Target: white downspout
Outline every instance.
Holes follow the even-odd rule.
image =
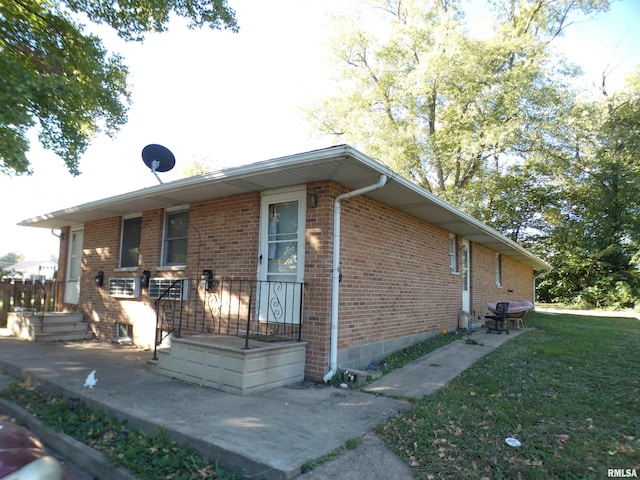
[[[376,190],[385,186],[387,181],[387,175],[380,175],[379,181],[375,184],[371,185],[349,192],[337,196],[334,201],[333,238],[332,288],[331,307],[331,318],[330,357],[329,370],[323,377],[324,382],[328,382],[335,374],[337,370],[338,321],[339,286],[340,276],[340,227],[341,201]]]

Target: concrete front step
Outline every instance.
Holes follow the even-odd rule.
[[[35,333],[33,340],[37,342],[59,342],[82,341],[87,340],[87,330],[82,332],[72,333],[66,332],[57,334]]]
[[[262,392],[301,381],[304,377],[306,342],[290,341],[270,343],[251,340],[248,349],[244,348],[245,340],[238,337],[219,335],[197,335],[192,337],[172,338],[171,347],[158,350],[158,361],[153,366],[153,371],[165,376],[239,395],[245,395]]]
[[[87,339],[88,333],[88,325],[84,320],[83,314],[77,313],[55,312],[46,312],[41,322],[41,317],[29,312],[12,312],[8,314],[7,325],[4,334],[8,331],[9,335],[27,340],[42,342],[61,341],[77,341]]]

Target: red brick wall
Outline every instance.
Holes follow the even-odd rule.
[[[100,339],[110,341],[116,336],[116,323],[121,323],[137,325],[134,329],[134,335],[149,336],[153,339],[152,328],[153,302],[144,295],[134,299],[113,298],[108,295],[108,278],[128,278],[139,277],[144,270],[149,270],[153,276],[165,276],[178,277],[183,276],[183,272],[163,272],[158,270],[161,260],[161,250],[164,210],[158,209],[142,213],[139,266],[137,269],[119,269],[122,217],[114,217],[84,224],[82,272],[80,289],[81,293],[78,307],[85,315],[95,336]],[[99,271],[104,271],[104,287],[98,288],[95,284],[95,277]]]
[[[428,223],[401,213],[360,195],[344,201],[342,205],[340,311],[339,350],[426,332],[456,328],[461,304],[461,276],[449,273],[449,233]],[[116,217],[85,224],[80,308],[92,322],[92,328],[99,338],[110,340],[115,334],[115,322],[135,323],[134,333],[141,322],[145,329],[153,328],[148,312],[152,310],[153,301],[147,298],[145,289],[140,299],[123,300],[108,297],[106,285],[110,277],[136,277],[149,270],[152,276],[187,277],[196,282],[202,269],[212,269],[218,278],[222,276],[255,279],[258,263],[260,193],[250,193],[226,198],[195,203],[188,208],[190,221],[187,270],[160,269],[164,210],[160,209],[144,212],[142,218],[140,267],[135,270],[118,270],[122,218]],[[317,206],[307,205],[304,311],[302,337],[307,342],[306,377],[318,381],[327,372],[329,359],[333,228],[333,200],[345,190],[335,183],[322,182],[308,185],[306,190],[317,197]],[[472,308],[480,315],[485,315],[485,302],[500,299],[532,299],[532,270],[503,256],[503,288],[495,287],[495,254],[490,249],[471,243],[472,291]],[[59,278],[63,286],[66,263],[67,241],[61,243]],[[93,278],[101,269],[105,274],[105,288],[96,288]],[[191,313],[198,312],[198,299],[192,294]]]
[[[184,275],[191,279],[192,291],[189,308],[195,318],[205,318],[209,321],[213,321],[210,310],[206,305],[211,297],[202,290],[197,288],[197,283],[203,270],[212,270],[217,281],[227,278],[240,278],[255,281],[258,264],[258,251],[260,200],[259,192],[195,203],[190,206],[189,221],[188,268]],[[229,324],[225,322],[219,322],[214,325],[218,333],[226,333]],[[242,303],[248,305],[248,296],[243,296]]]
[[[483,317],[487,312],[486,303],[501,300],[524,300],[533,302],[534,281],[532,268],[520,263],[509,257],[502,255],[502,286],[496,286],[496,255],[494,251],[477,244],[472,244],[471,255],[471,265],[472,279],[471,283],[472,295],[472,309],[476,317]]]
[[[321,380],[328,369],[330,346],[331,282],[332,273],[333,213],[333,200],[340,192],[337,185],[329,183],[317,183],[308,185],[307,191],[317,197],[317,207],[307,204],[306,219],[305,282],[304,311],[302,337],[307,342],[306,365],[305,373],[308,379]]]
[[[218,278],[222,276],[255,279],[258,266],[258,252],[260,209],[260,193],[253,193],[192,204],[190,211],[190,223],[193,228],[190,232],[189,249],[189,278],[198,278],[202,269],[212,269]],[[321,379],[327,369],[329,350],[332,235],[333,200],[338,187],[325,183],[308,185],[307,190],[318,198],[316,207],[307,204],[305,242],[305,284],[302,339],[308,342],[306,358],[306,374],[308,378]]]
[[[109,341],[115,336],[116,322],[136,324],[136,318],[131,318],[131,304],[138,303],[152,308],[153,300],[148,299],[144,289],[140,298],[126,300],[109,297],[106,286],[110,277],[139,277],[145,269],[150,271],[152,277],[191,278],[193,287],[203,269],[212,269],[217,277],[238,277],[255,280],[257,270],[260,204],[260,193],[252,193],[227,198],[195,203],[188,208],[190,221],[187,269],[159,269],[161,262],[164,210],[160,209],[144,212],[142,218],[139,268],[134,270],[118,270],[122,218],[116,217],[85,224],[84,236],[80,310],[85,312],[97,337]],[[328,355],[328,317],[330,310],[331,246],[332,190],[325,185],[310,185],[318,199],[318,206],[308,207],[305,258],[306,262],[305,313],[303,320],[303,339],[309,341],[308,354],[310,375],[325,373]],[[202,313],[202,300],[191,295],[191,313]],[[105,275],[105,287],[97,288],[94,283],[95,276],[101,269]],[[61,258],[66,258],[67,244],[61,250]]]
[[[165,213],[163,209],[154,209],[156,210],[147,211],[142,214],[139,265],[139,272],[146,270],[154,272],[161,263],[162,242],[164,218]],[[121,233],[121,226],[117,231],[119,241]]]
[[[82,271],[79,308],[89,320],[92,330],[97,337],[107,341],[115,337],[116,331],[116,322],[130,323],[124,314],[122,301],[108,296],[107,284],[110,277],[131,277],[133,273],[113,273],[119,264],[120,233],[122,221],[120,217],[114,217],[108,219],[87,223],[84,228]],[[95,286],[95,278],[99,271],[104,271],[104,287]]]
[[[153,300],[148,298],[144,289],[140,298],[126,300],[110,297],[107,290],[107,282],[110,277],[126,278],[139,276],[147,269],[153,277],[189,278],[193,289],[202,269],[211,269],[219,276],[254,278],[257,267],[257,256],[260,198],[258,192],[222,199],[196,203],[189,207],[189,236],[187,269],[161,268],[163,227],[165,211],[161,209],[144,212],[142,218],[139,265],[138,269],[118,270],[122,217],[116,217],[86,224],[84,232],[83,259],[83,272],[81,284],[81,309],[91,321],[93,331],[100,339],[109,340],[115,336],[115,323],[137,324],[138,318],[132,318],[132,311],[141,316],[144,309],[134,303],[144,304],[152,314]],[[105,275],[105,286],[97,289],[94,283],[95,274],[101,270]],[[185,315],[200,304],[193,294],[191,304],[186,306]],[[149,322],[149,316],[144,314],[145,323]],[[150,330],[147,324],[145,330]]]
[[[260,203],[260,193],[252,193],[191,204],[189,216],[190,226],[188,252],[188,268],[187,275],[192,278],[199,278],[202,269],[212,269],[217,276],[236,277],[255,279],[257,269]]]
[[[446,328],[457,328],[457,316],[461,306],[461,280],[459,275],[451,274],[449,264],[449,233],[432,225],[363,197],[355,197],[344,202],[342,206],[341,241],[341,267],[343,278],[340,288],[340,325],[339,348],[359,345]]]

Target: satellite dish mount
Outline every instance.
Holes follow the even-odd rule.
[[[170,171],[175,165],[175,158],[171,151],[162,145],[154,144],[150,144],[143,148],[142,153],[142,157],[144,162],[151,170],[161,184],[163,183],[157,173],[158,172],[163,172]]]

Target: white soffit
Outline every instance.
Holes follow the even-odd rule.
[[[382,173],[389,177],[386,187],[367,193],[368,197],[480,244],[497,252],[514,258],[535,269],[546,269],[550,266],[501,234],[395,173],[379,162],[346,145],[332,147],[228,169],[166,183],[65,209],[22,221],[18,225],[48,228],[60,228],[116,216],[121,216],[154,209],[172,207],[245,193],[262,191],[313,182],[334,181],[351,190],[376,183]]]

